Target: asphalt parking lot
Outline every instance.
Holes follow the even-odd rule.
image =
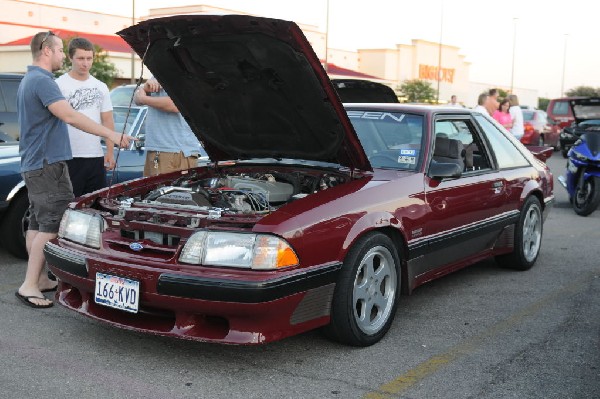
[[[600,238],[600,210],[588,217],[579,217],[571,210],[563,187],[555,186],[556,204],[546,222],[541,254],[534,268],[524,273],[501,269],[492,261],[486,261],[418,288],[411,297],[402,297],[392,329],[380,343],[368,348],[349,348],[330,342],[314,331],[265,346],[254,347],[226,346],[163,338],[117,329],[88,319],[56,306],[48,310],[36,310],[25,307],[13,296],[24,275],[26,263],[0,251],[0,398],[76,397],[93,398],[479,398],[600,398],[600,262],[597,255]],[[556,177],[563,172],[565,160],[557,153],[548,161]]]

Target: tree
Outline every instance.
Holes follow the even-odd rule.
[[[407,102],[428,102],[430,103],[434,102],[437,94],[436,90],[432,88],[430,83],[417,79],[411,80],[406,80],[400,85],[399,90],[401,96],[405,98]]]
[[[590,86],[578,86],[566,92],[566,96],[571,97],[575,96],[592,97],[596,97],[600,95],[600,88],[594,88]]]
[[[499,88],[497,89],[499,98],[504,99],[506,99],[507,98],[509,94],[506,90]]]
[[[99,80],[103,82],[110,88],[115,79],[119,75],[115,65],[108,61],[108,55],[99,45],[94,45],[94,61],[89,73]],[[63,41],[63,48],[66,56],[61,69],[55,72],[55,76],[57,77],[70,71],[72,63],[68,55],[68,44],[72,38]]]
[[[539,98],[538,99],[538,109],[546,111],[549,104],[550,99],[541,97]]]

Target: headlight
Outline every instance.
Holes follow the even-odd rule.
[[[298,265],[299,261],[294,251],[285,240],[275,236],[263,234],[250,234],[208,231],[199,231],[190,237],[183,249],[179,260],[184,263],[245,268],[260,270],[269,270]]]
[[[577,160],[584,161],[588,161],[588,158],[584,155],[581,154],[575,150],[574,151],[574,146],[572,150],[572,155],[574,155]]]
[[[101,216],[72,210],[66,210],[61,221],[59,229],[58,236],[65,239],[94,248],[100,249],[101,234],[104,229],[104,220]]]
[[[560,133],[560,137],[564,139],[572,138],[574,136],[571,134],[563,131]]]

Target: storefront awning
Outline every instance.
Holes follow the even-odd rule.
[[[115,35],[104,35],[60,29],[51,29],[52,32],[64,40],[68,40],[75,37],[82,37],[88,39],[94,44],[106,51],[128,53],[132,52],[132,51],[128,44],[121,38]],[[13,41],[0,44],[1,46],[29,45],[33,36],[28,36]]]

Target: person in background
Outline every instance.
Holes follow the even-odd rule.
[[[55,80],[62,93],[71,106],[97,123],[101,124],[109,129],[114,131],[114,124],[111,101],[107,85],[89,74],[94,60],[94,46],[90,41],[84,38],[75,38],[70,41],[68,48],[68,55],[72,63],[72,69]],[[68,168],[75,197],[98,190],[106,186],[106,174],[105,169],[113,169],[115,165],[113,149],[114,145],[110,140],[106,140],[107,150],[105,155],[101,145],[100,137],[85,132],[69,124],[68,129],[69,137],[73,158],[67,161]]]
[[[495,111],[499,109],[499,103],[498,99],[499,93],[497,89],[493,88],[488,90],[488,98],[485,107],[487,110],[489,115],[492,116]]]
[[[481,113],[485,115],[489,115],[489,114],[485,105],[488,101],[488,97],[489,97],[488,93],[481,93],[478,98],[478,105],[473,108],[473,110]]]
[[[451,98],[450,103],[448,103],[448,106],[455,107],[462,107],[457,101],[457,97],[456,95],[452,95]]]
[[[189,169],[197,166],[198,158],[200,154],[200,144],[197,138],[169,96],[155,78],[150,78],[135,94],[135,102],[139,105],[145,105],[149,107],[146,119],[146,126],[145,147],[147,152],[143,176],[153,176],[157,174]]]
[[[74,110],[65,99],[54,79],[53,72],[61,68],[65,57],[62,40],[51,31],[35,33],[30,44],[33,61],[19,85],[17,93],[17,113],[20,132],[19,151],[21,159],[21,174],[28,190],[29,208],[29,226],[26,235],[26,247],[29,255],[25,279],[15,293],[16,297],[26,305],[35,308],[50,308],[54,303],[42,293],[56,290],[56,283],[49,279],[46,273],[42,273],[45,263],[43,248],[48,241],[56,237],[62,216],[68,204],[74,198],[66,161],[72,157],[66,123],[71,124],[82,130],[111,140],[126,148],[133,139],[132,136],[122,135],[96,123],[81,113]]]
[[[519,140],[523,137],[524,133],[524,122],[522,110],[519,105],[518,96],[513,94],[512,94],[507,97],[510,105],[509,112],[511,116],[513,121],[513,125],[510,130],[513,135]]]
[[[508,130],[510,130],[513,124],[512,117],[509,112],[510,105],[508,99],[503,99],[500,103],[499,109],[494,112],[492,116],[497,121]]]

